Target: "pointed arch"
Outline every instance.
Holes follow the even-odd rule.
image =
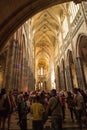
[[[83,33],[81,33],[80,35],[79,33],[76,43],[76,57],[80,57],[80,53],[79,50],[80,52],[79,48],[80,50],[80,45],[83,40],[83,38],[87,37],[87,34]]]

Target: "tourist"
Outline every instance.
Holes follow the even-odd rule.
[[[51,98],[49,100],[48,105],[46,110],[47,114],[48,114],[51,109],[51,129],[54,130],[62,130],[62,107],[59,97],[58,97],[55,89],[52,89],[51,92]]]
[[[30,113],[31,113],[33,117],[33,121],[32,124],[33,130],[43,130],[43,123],[42,116],[44,111],[44,107],[43,106],[40,102],[40,96],[36,96],[35,98],[35,102],[33,102],[30,108]]]

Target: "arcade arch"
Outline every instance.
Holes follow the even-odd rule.
[[[71,73],[72,85],[72,89],[76,87],[78,87],[78,85],[76,73],[74,62],[73,57],[72,51],[69,50],[69,64]]]
[[[78,86],[76,72],[75,67],[73,59],[73,55],[71,50],[68,50],[67,52],[68,66],[67,64],[66,69],[67,83],[67,89],[69,90],[73,90],[73,88]]]
[[[87,35],[85,34],[80,34],[78,37],[76,47],[76,57],[78,60],[78,66],[79,64],[78,68],[79,66],[78,70],[79,69],[78,73],[80,74],[80,78],[78,79],[80,83],[82,86],[79,86],[83,89],[87,88],[86,87],[87,81],[87,74],[86,76],[87,70]]]

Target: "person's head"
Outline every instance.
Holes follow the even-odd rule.
[[[2,95],[6,94],[6,90],[7,89],[3,88],[2,87],[1,92]]]
[[[75,93],[73,94],[78,94],[78,88],[74,88],[73,92]]]
[[[69,91],[67,92],[68,96],[71,96],[73,94]]]
[[[56,96],[57,92],[56,94],[56,89],[52,89],[51,92],[51,96]]]
[[[29,96],[27,92],[25,92],[24,96],[23,94],[24,100],[28,100]]]
[[[40,96],[37,95],[35,98],[35,102],[40,102]]]

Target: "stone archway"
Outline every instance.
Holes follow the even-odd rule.
[[[66,70],[67,82],[68,88],[69,90],[73,90],[73,88],[78,86],[77,79],[76,72],[73,59],[73,55],[71,50],[68,50],[67,55],[68,59],[68,63],[69,63]]]
[[[73,87],[74,88],[78,86],[76,73],[75,66],[74,64],[72,51],[70,51],[69,56],[69,62],[71,73],[72,77]]]
[[[78,60],[77,64],[78,62],[78,69],[80,70],[76,71],[79,73],[77,74],[81,76],[78,77],[80,88],[85,89],[86,88],[87,80],[87,74],[86,76],[87,70],[87,35],[83,34],[80,34],[78,37],[77,41],[76,52],[76,57]]]
[[[19,2],[16,0],[11,0],[7,1],[5,0],[1,0],[0,3],[0,49],[2,49],[11,35],[27,20],[34,15],[40,11],[47,8],[57,4],[60,4],[66,2],[70,2],[71,0],[50,0],[52,1],[48,0],[45,1],[41,0],[29,0],[23,1],[25,0],[19,0]],[[81,2],[81,0],[73,0],[73,1],[77,3]],[[83,0],[85,1],[87,0]]]

